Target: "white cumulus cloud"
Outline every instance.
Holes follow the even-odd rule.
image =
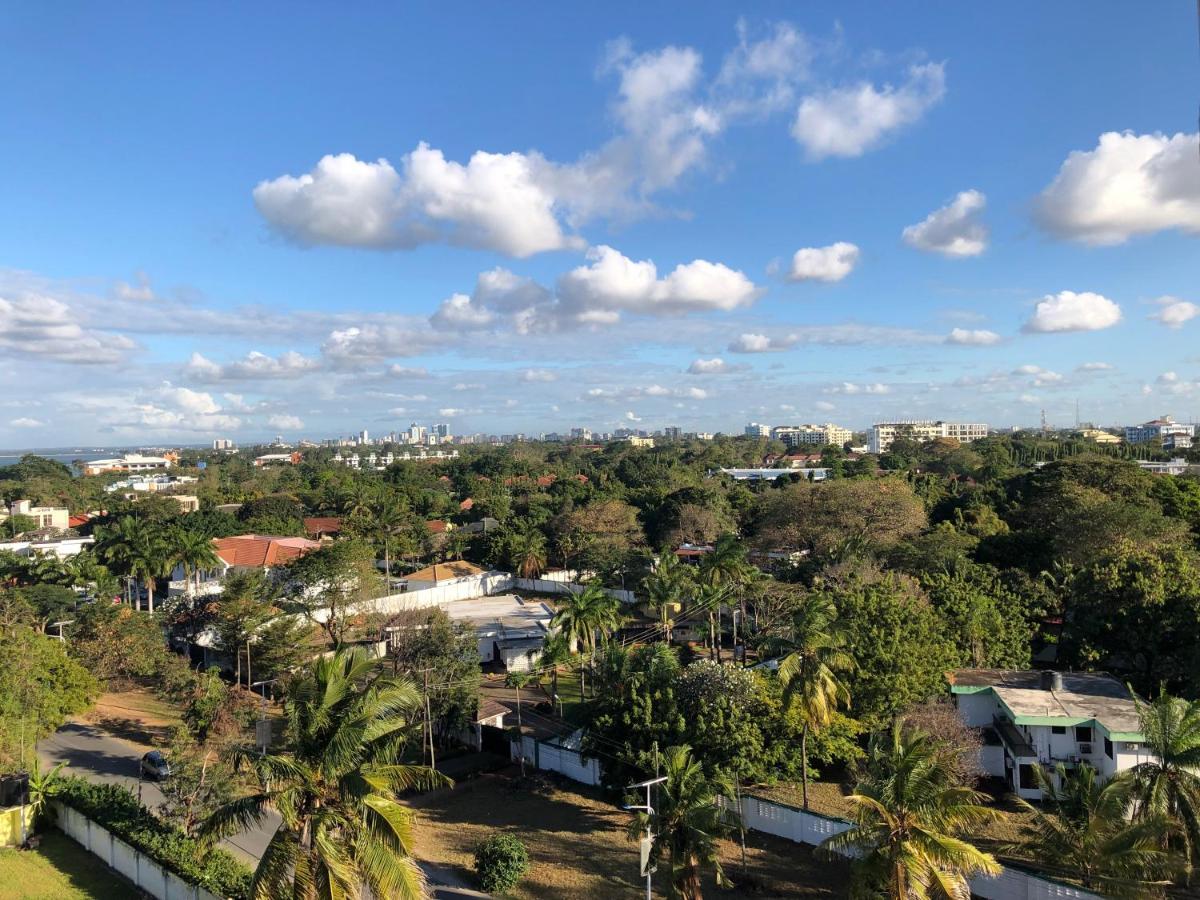
[[[1174,135],[1107,132],[1101,135],[1094,150],[1070,152],[1052,183],[1037,197],[1036,216],[1044,228],[1061,237],[1096,245],[1120,244],[1135,236],[1176,228],[1192,234],[1200,233],[1200,170],[1197,166],[1198,135],[1178,133]]]
[[[914,248],[951,257],[965,257],[980,255],[987,248],[988,229],[979,217],[986,205],[986,196],[974,189],[959,193],[951,203],[930,213],[922,222],[906,227],[902,234],[904,241]]]
[[[995,332],[984,329],[967,329],[956,327],[951,330],[950,334],[946,337],[945,342],[949,344],[972,346],[990,346],[999,343],[1002,339],[1000,335]]]
[[[1179,329],[1184,324],[1200,314],[1200,306],[1192,302],[1169,296],[1163,296],[1156,301],[1160,308],[1157,312],[1151,315],[1151,319],[1155,319],[1171,329]]]
[[[286,431],[301,430],[304,426],[303,422],[298,416],[287,414],[273,414],[267,418],[267,424],[271,427]]]
[[[850,274],[857,264],[860,254],[860,248],[852,243],[840,241],[827,246],[803,248],[795,251],[787,278],[791,281],[801,281],[814,280],[829,283],[840,281]]]
[[[720,357],[708,359],[698,358],[691,363],[688,368],[688,373],[700,375],[715,374],[723,374],[731,370],[728,364]]]
[[[1047,295],[1037,303],[1034,314],[1024,325],[1022,330],[1027,333],[1042,333],[1088,331],[1100,330],[1117,324],[1122,316],[1119,304],[1099,294],[1088,292],[1063,291],[1056,294]]]
[[[29,417],[20,417],[9,421],[10,426],[22,429],[42,428],[46,423],[37,419]]]
[[[792,128],[792,134],[805,150],[809,160],[819,160],[830,156],[857,157],[881,143],[890,133],[916,122],[945,95],[945,78],[943,66],[940,62],[910,66],[906,81],[898,87],[889,84],[880,88],[868,82],[808,95],[800,103]]]
[[[319,368],[319,361],[290,350],[275,357],[256,351],[250,351],[244,359],[222,364],[217,363],[194,351],[184,369],[184,373],[197,380],[210,381],[273,379],[287,379],[301,376]]]

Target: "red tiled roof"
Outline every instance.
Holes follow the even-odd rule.
[[[472,498],[468,497],[462,501],[459,505],[460,510],[467,511],[473,508],[474,502]]]
[[[437,582],[475,575],[483,574],[485,570],[465,560],[455,560],[433,565],[409,574],[406,578],[413,581],[430,581]]]
[[[238,567],[269,567],[283,564],[321,546],[319,542],[297,537],[277,537],[252,535],[213,539],[214,548],[218,556],[228,565]]]
[[[342,526],[342,521],[340,517],[307,517],[303,519],[305,531],[310,534],[329,534],[340,533]]]
[[[443,533],[447,531],[447,522],[443,520],[430,520],[425,523],[427,529],[430,533],[437,534]]]
[[[82,526],[90,521],[90,516],[78,514],[69,516],[68,523],[69,527],[74,528]]]

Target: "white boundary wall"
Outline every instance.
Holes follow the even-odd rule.
[[[538,741],[527,735],[522,737],[521,746],[526,760],[534,764],[537,769],[558,772],[573,780],[593,786],[600,784],[600,765],[597,759],[585,759],[579,752],[553,743]],[[512,754],[514,759],[519,758],[518,744],[514,741],[512,745]]]
[[[849,822],[816,814],[753,796],[742,796],[742,819],[747,828],[771,834],[797,842],[815,845],[850,828]],[[1067,884],[1044,879],[1033,874],[1010,866],[1004,866],[1001,875],[993,877],[977,877],[971,880],[970,887],[973,896],[991,900],[1102,900],[1100,896]]]
[[[221,900],[205,889],[189,883],[115,836],[105,828],[89,819],[76,810],[60,802],[53,802],[57,813],[57,827],[63,832],[143,891],[160,900]]]

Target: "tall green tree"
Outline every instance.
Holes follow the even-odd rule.
[[[782,683],[785,709],[797,713],[801,723],[802,793],[804,809],[808,809],[808,738],[810,733],[819,731],[830,724],[836,711],[850,704],[850,692],[838,674],[854,669],[854,661],[845,648],[845,637],[839,626],[837,610],[830,597],[817,593],[807,593],[801,597],[793,611],[787,632],[773,642],[773,651],[782,655],[777,672]]]
[[[253,793],[224,804],[209,817],[201,832],[211,840],[227,836],[264,821],[268,808],[277,811],[281,820],[258,864],[252,886],[252,897],[268,900],[281,897],[328,900],[359,896],[364,883],[375,897],[417,898],[424,895],[424,878],[412,855],[412,812],[399,798],[407,791],[447,785],[450,781],[430,768],[399,762],[420,715],[421,697],[411,681],[384,673],[360,651],[341,650],[314,663],[311,669],[290,685],[284,707],[287,726],[285,751],[260,755],[256,748],[239,748],[233,752],[234,765],[252,770],[259,786]]]
[[[1145,809],[1136,821],[1130,818],[1135,783],[1131,777],[1116,777],[1102,784],[1098,772],[1087,763],[1071,769],[1059,762],[1052,777],[1039,766],[1032,770],[1045,797],[1041,805],[1036,807],[1023,800],[1018,801],[1031,818],[1022,830],[1023,841],[1013,851],[1028,854],[1049,868],[1080,879],[1086,888],[1100,890],[1111,896],[1141,896],[1164,887],[1177,869],[1177,860],[1164,848],[1174,826],[1166,813]]]
[[[1185,861],[1190,870],[1200,856],[1200,701],[1186,701],[1163,692],[1150,704],[1138,701],[1137,705],[1146,747],[1152,758],[1135,766],[1132,771],[1134,815],[1138,820],[1148,815],[1165,816],[1178,824],[1177,838]]]
[[[668,643],[672,640],[673,616],[678,612],[691,592],[692,574],[689,567],[670,549],[665,549],[660,555],[652,572],[643,580],[643,587],[647,600],[647,606],[659,616],[663,639]]]
[[[654,836],[650,853],[652,860],[666,859],[670,876],[666,896],[683,900],[702,900],[701,875],[706,868],[712,870],[720,887],[731,887],[721,865],[718,844],[719,839],[732,833],[736,826],[736,816],[718,806],[718,796],[732,796],[731,786],[710,780],[687,745],[667,747],[663,754],[663,772],[666,779],[658,788],[652,812],[640,812],[628,829],[631,840],[640,838],[648,831]]]
[[[854,896],[884,896],[898,900],[930,897],[969,898],[968,879],[979,874],[999,874],[1001,868],[994,858],[968,841],[985,824],[1000,817],[1000,812],[983,804],[984,795],[956,783],[947,763],[927,735],[896,720],[889,729],[872,737],[864,776],[848,799],[852,808],[852,828],[826,840],[821,846],[828,851],[854,853]]]
[[[168,542],[172,565],[178,565],[182,567],[189,590],[199,590],[199,572],[215,568],[220,562],[211,539],[205,533],[182,528],[176,528],[169,531]]]
[[[619,600],[612,596],[597,582],[589,582],[581,592],[564,595],[559,601],[557,609],[551,621],[551,628],[559,630],[565,635],[573,648],[579,647],[589,657],[595,654],[598,639],[604,641],[621,625],[623,618]]]

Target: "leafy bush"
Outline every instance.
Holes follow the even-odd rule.
[[[490,837],[479,844],[475,851],[475,867],[482,889],[489,893],[499,893],[507,891],[515,886],[528,870],[528,853],[522,841],[512,835],[498,834]]]
[[[144,853],[188,882],[199,885],[218,896],[244,900],[249,897],[252,872],[224,850],[205,848],[201,842],[162,822],[138,802],[133,793],[125,788],[110,784],[94,784],[77,777],[63,780],[54,797],[110,831],[117,837]]]

